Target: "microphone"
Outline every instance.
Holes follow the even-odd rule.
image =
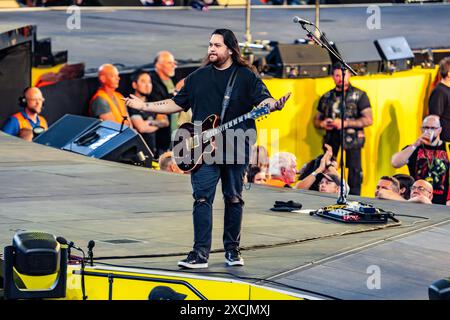
[[[63,245],[67,245],[68,244],[66,239],[60,236],[59,236],[56,238],[57,242],[58,242]]]
[[[91,250],[93,249],[95,245],[95,241],[94,240],[90,240],[88,243],[88,249]]]
[[[313,25],[313,23],[307,20],[301,18],[297,16],[294,16],[293,21],[295,23],[300,23],[302,25]]]
[[[76,246],[75,246],[74,242],[71,241],[69,242],[63,237],[60,236],[56,238],[57,242],[58,242],[63,245],[68,245],[68,246],[73,248],[75,249],[83,252],[84,251],[80,248]]]
[[[82,249],[74,245],[74,244],[71,240],[68,244],[70,248],[71,247],[75,249],[84,253]]]
[[[93,249],[95,245],[95,241],[94,240],[90,240],[88,243],[87,248],[88,246],[88,256],[90,261],[90,265],[93,266]]]
[[[67,255],[69,262],[70,260],[71,254],[71,250],[70,246],[67,241],[64,237],[59,236],[56,238],[57,242],[58,242],[62,245],[67,245]]]

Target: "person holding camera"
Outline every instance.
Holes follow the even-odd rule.
[[[28,87],[23,91],[23,95],[19,99],[19,105],[24,109],[8,117],[1,130],[8,134],[19,137],[25,140],[30,141],[39,134],[48,129],[48,125],[46,119],[39,114],[42,112],[44,99],[41,90],[36,87]]]
[[[316,128],[326,130],[323,143],[330,145],[333,151],[333,156],[336,157],[340,148],[340,140],[341,130],[344,130],[344,148],[346,152],[346,159],[345,163],[348,170],[348,184],[350,188],[350,194],[356,195],[360,195],[361,191],[361,186],[363,178],[361,160],[361,151],[365,141],[364,128],[370,126],[373,122],[372,111],[369,99],[366,93],[362,90],[352,86],[349,81],[351,74],[347,70],[344,77],[339,63],[332,66],[332,77],[335,84],[335,88],[325,93],[320,99],[317,108],[317,113],[314,120],[314,124]],[[344,88],[346,108],[345,113],[345,120],[340,119],[341,92],[342,82],[344,82]]]
[[[442,130],[439,117],[435,115],[428,115],[423,121],[421,129],[422,133],[415,143],[407,146],[401,151],[396,153],[392,156],[391,163],[394,168],[399,168],[407,164],[411,176],[416,180],[422,179],[430,183],[433,188],[433,195],[432,202],[436,204],[441,204],[445,205],[449,194],[449,169],[450,165],[449,156],[450,152],[449,143],[444,143],[440,137]]]

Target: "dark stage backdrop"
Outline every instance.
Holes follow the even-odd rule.
[[[18,103],[18,97],[22,95],[24,88],[30,85],[31,71],[31,42],[27,42],[0,50],[0,128],[8,117],[12,114],[20,110]]]

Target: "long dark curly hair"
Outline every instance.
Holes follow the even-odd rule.
[[[232,56],[233,62],[240,66],[246,67],[253,71],[252,66],[242,57],[240,52],[239,43],[236,37],[232,31],[228,29],[217,29],[210,35],[222,35],[223,39],[224,39],[224,43],[228,49],[232,51]],[[207,54],[203,60],[203,65],[207,65],[211,64],[208,58]]]

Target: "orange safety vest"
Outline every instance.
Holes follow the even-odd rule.
[[[125,104],[125,102],[121,99],[125,98],[118,92],[114,92],[113,94],[118,106],[114,102],[112,98],[106,93],[104,89],[100,88],[97,91],[90,101],[90,107],[89,111],[92,116],[92,112],[91,107],[92,103],[98,96],[107,102],[116,122],[119,124],[121,124],[123,120],[123,116],[128,116],[127,110]],[[125,120],[124,124],[130,126],[129,120]]]
[[[28,119],[23,116],[22,112],[18,112],[12,115],[12,117],[16,118],[18,121],[20,130],[25,129],[33,130],[33,128]],[[48,125],[46,119],[42,116],[38,115],[40,126],[44,128],[46,130],[48,129]]]
[[[270,186],[282,188],[285,187],[290,187],[289,184],[287,184],[283,181],[276,179],[270,179],[264,184]]]

